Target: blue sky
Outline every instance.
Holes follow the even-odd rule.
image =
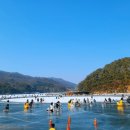
[[[88,74],[92,72],[98,68],[102,67],[106,64],[110,63],[114,60],[121,58],[130,56],[130,0],[62,0],[18,0],[1,0],[0,3],[0,70],[12,72],[19,72],[27,75],[47,77],[56,77],[65,79],[73,82],[78,83],[85,78]]]

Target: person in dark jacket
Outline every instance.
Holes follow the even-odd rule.
[[[8,100],[4,110],[2,111],[6,112],[9,112],[9,100]]]

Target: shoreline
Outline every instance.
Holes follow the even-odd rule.
[[[83,102],[84,98],[86,101],[88,98],[90,102],[91,101],[96,100],[96,102],[104,102],[105,98],[107,98],[105,99],[111,98],[112,101],[119,101],[122,97],[123,95],[124,99],[128,99],[127,98],[130,94],[123,93],[111,94],[103,94],[99,95],[95,94],[87,95],[82,95],[82,96],[80,95],[76,96],[78,95],[70,96],[65,96],[60,93],[41,93],[39,94],[21,94],[5,95],[0,95],[0,101],[2,102],[6,102],[8,100],[13,103],[13,102],[16,103],[25,103],[27,100],[28,98],[29,102],[32,100],[34,100],[35,103],[40,103],[40,99],[42,98],[44,100],[43,103],[52,103],[50,102],[57,103],[55,102],[60,101],[62,103],[68,103],[69,100],[80,100],[80,102]],[[46,96],[49,95],[51,96]],[[39,98],[39,102],[38,100]]]

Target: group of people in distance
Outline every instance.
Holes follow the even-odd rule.
[[[30,108],[31,110],[34,102],[32,99],[30,103],[29,103],[28,99],[27,101],[24,105],[24,109],[25,111],[29,109]],[[7,102],[3,111],[5,112],[9,112],[9,100],[7,100]]]
[[[87,105],[96,104],[96,100],[92,98],[89,99],[88,97],[86,101],[85,97],[82,102],[80,99],[77,99],[73,100],[75,99],[70,99],[68,102],[68,109],[76,107],[81,107],[83,105]]]

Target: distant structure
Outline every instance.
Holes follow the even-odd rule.
[[[82,91],[68,91],[64,94],[67,96],[71,96],[76,95],[74,96],[82,95],[86,95],[90,94],[90,92]]]

